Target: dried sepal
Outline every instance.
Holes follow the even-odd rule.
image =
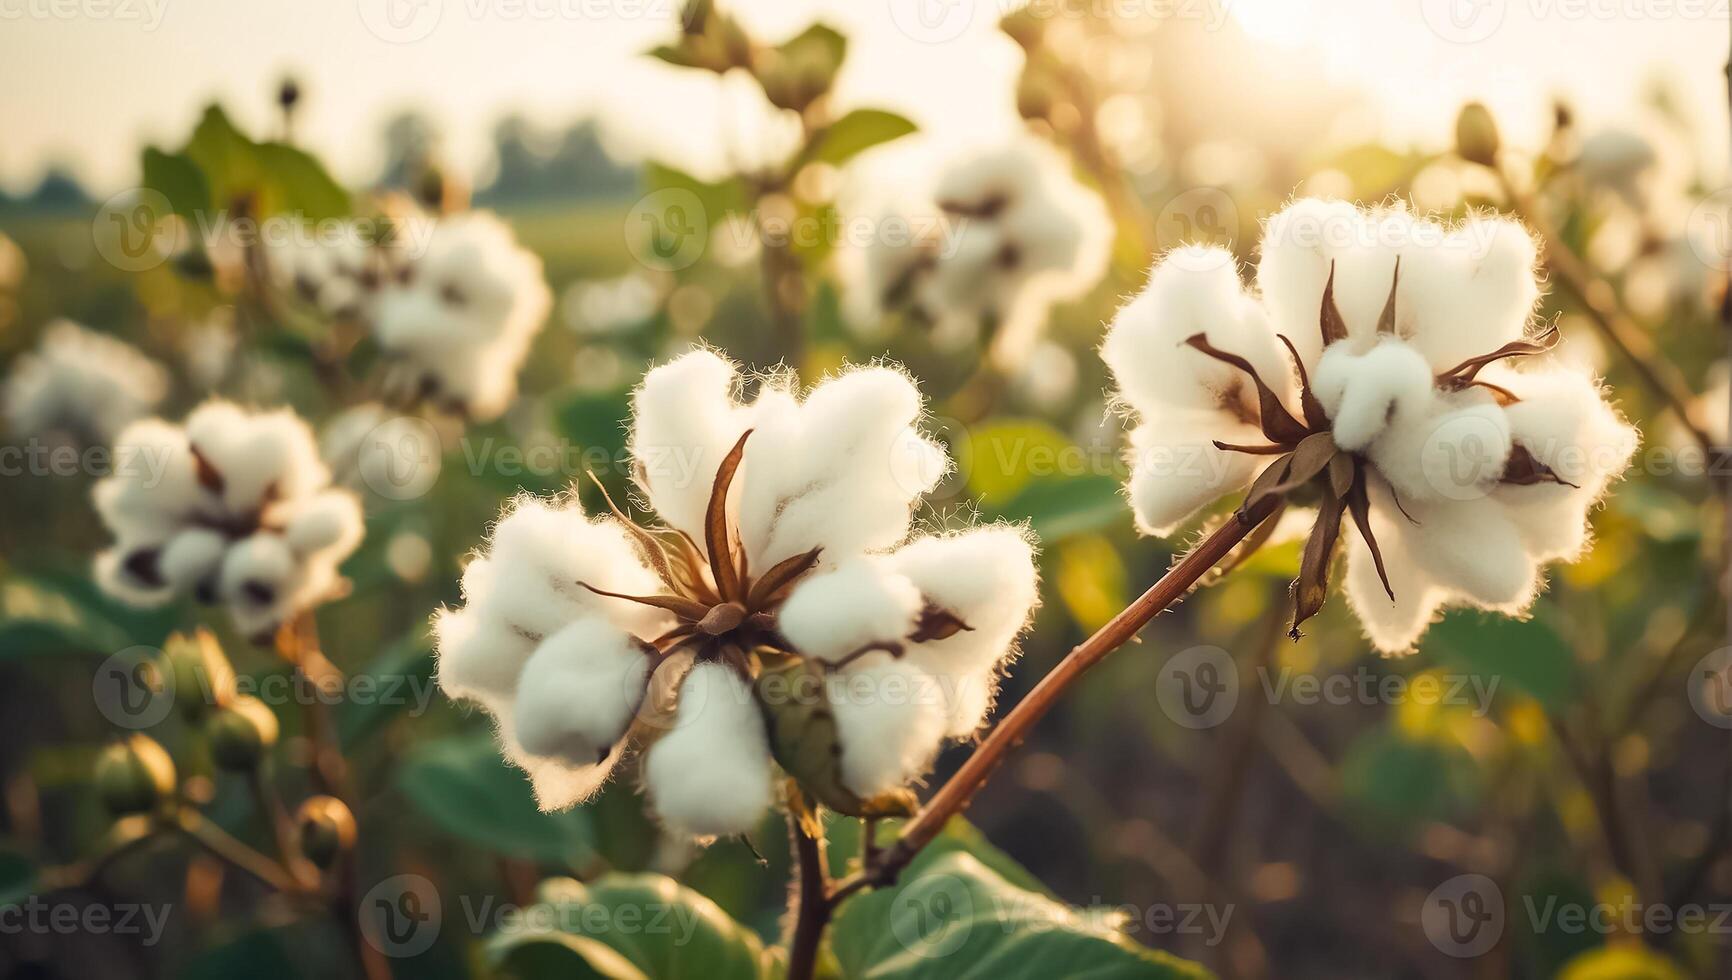
[[[1372,557],[1376,571],[1388,597],[1393,601],[1395,597],[1387,572],[1381,550],[1370,525],[1367,477],[1361,464],[1357,476],[1349,490],[1346,498],[1347,508]]]
[[[1346,339],[1348,335],[1344,317],[1334,298],[1334,286],[1336,270],[1335,264],[1332,260],[1320,305],[1319,325],[1322,343],[1325,348],[1338,341]]]
[[[972,631],[973,627],[969,625],[954,613],[929,601],[923,605],[914,628],[907,636],[908,642],[921,643],[946,639],[960,632]]]
[[[1381,312],[1376,328],[1376,333],[1381,336],[1394,336],[1396,332],[1397,298],[1400,270],[1400,256],[1396,256],[1392,281],[1385,306]]]
[[[1485,384],[1476,380],[1479,371],[1489,364],[1508,358],[1531,356],[1547,352],[1555,346],[1559,337],[1555,323],[1533,339],[1513,341],[1489,353],[1467,359],[1437,376],[1437,383],[1446,389],[1458,391],[1474,384]]]
[[[214,495],[222,495],[226,482],[223,476],[196,445],[188,445],[193,462],[197,481],[200,486]]]
[[[1302,636],[1300,626],[1318,613],[1327,599],[1330,568],[1338,539],[1345,502],[1326,486],[1318,510],[1318,516],[1302,553],[1300,574],[1293,586],[1294,616],[1289,635],[1295,641]]]
[[[704,534],[710,569],[718,591],[723,601],[741,598],[740,583],[740,569],[732,555],[734,547],[727,519],[727,500],[732,481],[741,463],[746,442],[754,430],[746,429],[718,467],[706,511]]]
[[[1296,443],[1310,433],[1307,427],[1292,416],[1276,392],[1261,378],[1253,365],[1243,357],[1214,347],[1201,332],[1188,338],[1184,343],[1206,355],[1236,368],[1249,377],[1257,389],[1259,405],[1259,427],[1267,438],[1276,443]]]
[[[1579,489],[1578,485],[1562,479],[1551,467],[1534,457],[1530,450],[1519,444],[1514,444],[1512,448],[1505,470],[1500,479],[1502,484],[1524,486],[1545,483],[1553,483]]]

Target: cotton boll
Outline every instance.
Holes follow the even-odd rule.
[[[145,609],[160,606],[173,598],[174,590],[167,585],[156,586],[141,580],[129,567],[129,560],[142,548],[136,543],[127,543],[98,553],[93,564],[93,577],[102,591],[131,606]]]
[[[1028,623],[1039,601],[1035,551],[1024,529],[999,524],[951,535],[920,537],[889,556],[889,562],[919,588],[926,602],[959,618],[968,628],[941,639],[908,644],[905,660],[936,678],[949,700],[947,733],[960,738],[973,733],[994,696],[998,669],[1015,655],[1015,642]]]
[[[556,757],[575,764],[591,764],[606,756],[626,731],[643,693],[650,667],[650,657],[628,636],[603,619],[591,618],[576,622],[545,639],[523,666],[513,710],[516,742],[527,752],[537,756]]]
[[[1259,306],[1244,295],[1232,254],[1222,249],[1193,246],[1172,251],[1154,268],[1147,287],[1114,316],[1101,351],[1126,402],[1146,419],[1159,419],[1171,408],[1221,409],[1224,416],[1255,418],[1256,392],[1242,371],[1183,345],[1189,337],[1201,333],[1218,349],[1246,358],[1273,389],[1284,396],[1292,388],[1293,370],[1289,357],[1270,328]]]
[[[1348,343],[1335,344],[1325,351],[1314,372],[1313,389],[1331,422],[1336,445],[1350,452],[1359,452],[1369,446],[1395,417],[1420,418],[1429,409],[1433,395],[1433,374],[1423,358],[1410,345],[1387,339],[1364,353],[1354,353]]]
[[[868,799],[906,784],[925,770],[943,742],[948,720],[948,704],[937,680],[912,664],[895,660],[847,670],[839,682],[831,685],[830,701],[841,749],[841,776],[845,787]]]
[[[221,565],[228,547],[228,540],[215,530],[193,527],[176,534],[163,548],[159,564],[161,574],[176,591],[187,592],[215,587],[214,577]],[[216,597],[212,594],[202,597],[208,600]]]
[[[1343,580],[1346,597],[1372,644],[1386,655],[1407,653],[1434,618],[1447,595],[1413,558],[1413,549],[1419,545],[1413,538],[1413,528],[1385,487],[1373,482],[1368,489],[1371,504],[1369,520],[1389,577],[1390,591],[1385,590],[1370,549],[1361,535],[1351,531],[1342,533],[1346,543],[1346,572]]]
[[[1294,343],[1306,365],[1315,365],[1321,353],[1321,339],[1318,327],[1322,296],[1336,255],[1335,245],[1350,239],[1362,222],[1354,205],[1347,201],[1312,199],[1296,200],[1267,220],[1260,244],[1256,281],[1275,332],[1284,334]]]
[[[1437,372],[1446,371],[1469,358],[1485,354],[1521,338],[1540,294],[1535,274],[1538,248],[1525,228],[1511,219],[1475,218],[1448,234],[1441,243],[1424,250],[1411,249],[1404,254],[1398,303],[1398,329]]]
[[[1171,534],[1201,508],[1224,495],[1248,486],[1257,472],[1270,461],[1266,457],[1220,449],[1212,443],[1217,439],[1237,444],[1256,445],[1268,441],[1253,425],[1223,426],[1213,412],[1169,410],[1157,420],[1132,430],[1126,461],[1130,471],[1129,497],[1139,531],[1161,537]]]
[[[186,422],[187,437],[222,481],[217,494],[230,513],[256,511],[268,498],[293,499],[329,482],[329,473],[318,456],[316,442],[308,425],[288,409],[251,415],[229,403],[214,400],[195,409]]]
[[[708,350],[697,350],[649,371],[633,398],[633,423],[630,444],[638,482],[656,513],[671,526],[687,531],[700,541],[704,515],[719,466],[746,427],[732,396],[735,379],[735,366]]]
[[[535,649],[537,642],[497,618],[472,608],[443,609],[436,614],[433,627],[437,657],[437,677],[439,685],[450,698],[480,700],[491,707],[514,696],[523,666]]]
[[[645,596],[662,590],[654,574],[642,564],[623,530],[611,523],[591,522],[576,508],[551,506],[539,498],[524,496],[514,501],[491,535],[485,562],[473,562],[464,572],[464,597],[529,633],[545,636],[594,610],[605,613],[622,629],[644,632],[666,621],[666,614],[647,606],[599,596],[580,583],[608,592]]]
[[[13,433],[21,437],[68,434],[94,445],[108,445],[124,427],[152,411],[168,391],[168,374],[161,366],[119,338],[86,329],[70,320],[56,320],[45,329],[39,347],[18,357],[3,388],[0,409]]]
[[[1483,376],[1514,391],[1520,400],[1506,408],[1513,439],[1565,481],[1581,487],[1586,497],[1597,500],[1611,480],[1625,470],[1638,444],[1637,433],[1605,399],[1600,386],[1586,374],[1565,369],[1544,371],[1492,371]]]
[[[113,473],[96,484],[92,498],[103,523],[116,532],[158,527],[164,523],[179,522],[198,505],[200,493],[185,435],[179,428],[159,419],[147,419],[128,426],[119,436],[113,450]]]
[[[363,520],[359,502],[352,493],[342,490],[326,490],[313,495],[296,506],[284,529],[284,536],[291,549],[302,556],[328,549],[346,556],[357,547],[363,535]]]
[[[741,540],[755,567],[764,568],[822,545],[832,555],[885,548],[906,536],[912,499],[931,475],[934,447],[910,430],[921,409],[920,394],[905,374],[890,368],[853,369],[820,385],[799,406],[780,395],[765,395],[755,407],[753,435],[747,444],[738,507]],[[848,520],[836,521],[837,514],[848,514]]]
[[[220,591],[223,598],[232,604],[244,604],[261,607],[275,605],[296,572],[296,559],[282,536],[269,533],[257,533],[233,545],[225,555],[221,570]]]
[[[751,830],[773,801],[771,757],[762,717],[748,685],[729,667],[715,662],[696,664],[681,683],[675,727],[651,746],[644,759],[644,777],[655,810],[666,824],[687,834],[703,837],[739,834]]]
[[[1489,498],[1462,502],[1446,501],[1408,506],[1418,524],[1410,534],[1414,545],[1412,557],[1442,586],[1478,607],[1514,613],[1531,603],[1539,585],[1536,564],[1524,551],[1520,534],[1497,501]]]
[[[538,808],[544,812],[559,811],[586,802],[603,788],[623,753],[613,753],[600,763],[574,764],[561,759],[536,756],[525,751],[515,740],[515,717],[510,701],[487,706],[495,714],[496,732],[505,760],[527,772]]]
[[[1420,415],[1399,413],[1370,446],[1369,456],[1378,471],[1405,500],[1470,500],[1486,496],[1505,472],[1512,448],[1509,423],[1503,409],[1482,393],[1454,397],[1453,402],[1475,402],[1455,407],[1438,398],[1431,413]]]
[[[833,571],[804,579],[778,612],[777,621],[781,633],[804,655],[831,662],[873,643],[899,643],[912,629],[923,602],[919,590],[906,578],[893,572],[882,558],[860,557],[844,562]]]

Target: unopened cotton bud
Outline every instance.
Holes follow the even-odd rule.
[[[297,843],[302,855],[319,868],[328,869],[341,857],[353,850],[358,832],[353,814],[343,802],[331,796],[316,796],[304,801],[296,815],[296,829]]]
[[[164,646],[164,654],[172,678],[176,704],[185,719],[195,722],[201,720],[214,708],[229,704],[235,697],[236,678],[233,668],[213,634],[202,628],[190,635],[177,633],[171,636]]]
[[[256,768],[276,742],[279,729],[276,716],[267,705],[253,697],[241,695],[213,714],[207,722],[207,733],[210,739],[212,755],[218,766],[228,771],[247,772]]]
[[[104,750],[96,763],[95,778],[98,790],[105,805],[116,816],[150,812],[172,797],[176,784],[176,773],[173,760],[160,744],[143,734],[134,734]]]
[[[1493,116],[1483,103],[1471,102],[1463,106],[1456,121],[1456,153],[1465,160],[1485,166],[1495,166],[1500,149],[1500,136]]]

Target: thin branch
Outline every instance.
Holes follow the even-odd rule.
[[[788,980],[810,980],[815,974],[820,943],[835,905],[829,890],[829,881],[825,860],[822,823],[814,817],[811,822],[817,832],[808,831],[806,818],[813,815],[809,808],[791,806],[787,818],[796,874],[790,899],[794,914],[789,946]]]
[[[1280,501],[1271,497],[1256,506],[1244,519],[1229,519],[1216,528],[1145,593],[1065,657],[991,732],[958,770],[905,826],[900,836],[873,868],[867,868],[841,883],[840,890],[854,891],[856,877],[875,885],[889,883],[941,831],[950,818],[964,811],[982,786],[1035,725],[1080,677],[1105,657],[1132,640],[1148,622],[1186,596],[1197,580],[1230,554],[1235,546],[1273,513]]]

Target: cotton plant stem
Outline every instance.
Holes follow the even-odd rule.
[[[835,906],[825,863],[825,851],[821,822],[811,821],[818,829],[816,835],[807,829],[806,813],[791,811],[787,817],[796,875],[791,896],[794,918],[789,944],[788,980],[809,980],[814,976],[821,940]]]
[[[1537,230],[1543,242],[1542,260],[1546,268],[1579,300],[1590,321],[1635,371],[1645,386],[1669,408],[1712,462],[1720,454],[1713,439],[1692,416],[1689,407],[1695,396],[1678,368],[1657,349],[1646,331],[1622,310],[1613,287],[1568,247],[1534,195],[1518,186],[1501,163],[1493,169],[1519,215]]]
[[[353,811],[354,804],[348,783],[347,763],[333,734],[328,711],[320,696],[312,696],[303,703],[303,718],[311,752],[310,767],[315,783],[323,793],[336,797]],[[310,610],[300,614],[291,626],[290,648],[285,655],[295,670],[321,694],[334,685],[340,688],[344,680],[342,672],[323,654],[314,613]]]
[[[1218,565],[1255,528],[1272,514],[1281,501],[1271,496],[1242,519],[1229,518],[1209,534],[1139,598],[1071,652],[990,732],[971,756],[904,827],[896,842],[884,851],[875,867],[863,869],[838,885],[832,898],[833,902],[861,888],[891,883],[915,856],[940,833],[950,818],[963,812],[986,781],[1073,684],[1094,665],[1131,640],[1154,617],[1180,601],[1203,575]]]
[[[196,811],[188,809],[180,813],[179,828],[195,842],[215,856],[247,873],[277,891],[291,895],[299,893],[300,887],[293,875],[281,865],[232,836]]]

